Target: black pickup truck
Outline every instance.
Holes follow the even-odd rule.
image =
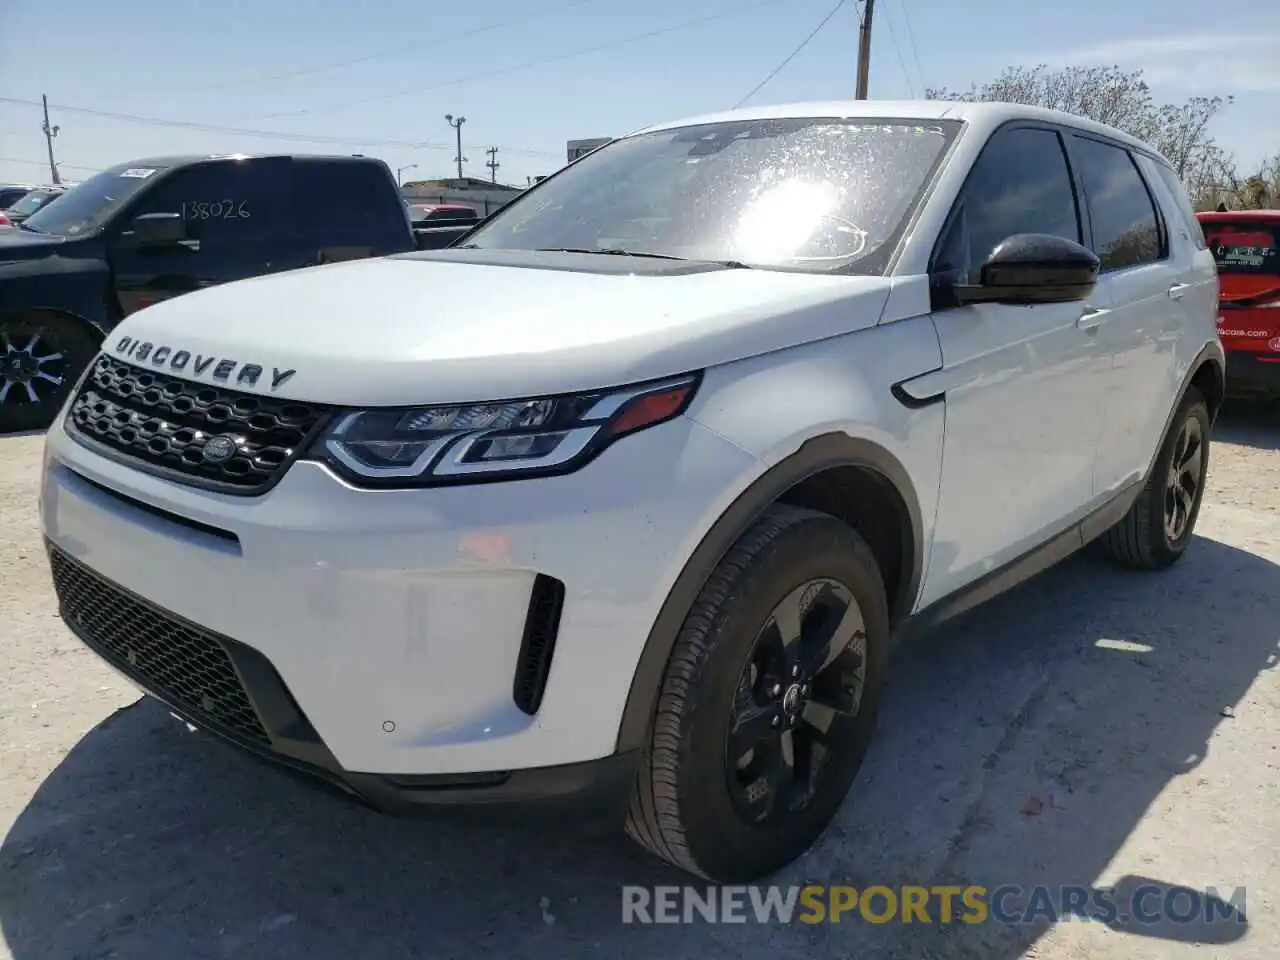
[[[155,302],[215,284],[326,263],[448,246],[475,226],[465,223],[414,230],[390,169],[379,159],[360,157],[226,155],[166,157],[133,161],[99,173],[62,195],[14,228],[0,233],[0,433],[44,428],[50,423],[108,331],[129,314]]]

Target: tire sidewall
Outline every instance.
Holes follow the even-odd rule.
[[[1150,514],[1148,520],[1155,535],[1152,539],[1155,551],[1163,560],[1170,560],[1181,555],[1191,543],[1203,500],[1211,449],[1211,423],[1206,403],[1198,391],[1192,390],[1183,400],[1161,450],[1155,476],[1157,480],[1149,505]],[[1194,418],[1199,421],[1203,443],[1203,450],[1196,494],[1186,529],[1177,541],[1170,541],[1165,532],[1165,498],[1178,439],[1187,421]]]
[[[882,582],[868,548],[851,529],[837,519],[816,515],[787,529],[753,560],[738,579],[713,624],[710,651],[695,671],[691,710],[680,746],[678,795],[690,853],[709,876],[747,879],[774,873],[801,853],[823,832],[840,807],[858,772],[874,731],[887,662],[889,624]],[[862,612],[866,634],[867,660],[862,700],[837,768],[809,806],[782,830],[763,830],[744,820],[731,800],[728,785],[726,742],[735,692],[758,635],[771,612],[790,591],[804,582],[825,577],[840,581],[849,589]]]

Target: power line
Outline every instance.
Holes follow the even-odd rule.
[[[416,85],[373,96],[327,104],[315,108],[262,115],[256,119],[276,119],[303,115],[318,110],[327,111],[382,101],[506,75],[607,50],[702,25],[761,8],[794,0],[756,0],[750,3],[742,4],[711,14],[667,26],[551,56],[528,61],[508,67],[472,74],[446,81],[425,85]]]
[[[295,143],[326,144],[333,146],[362,146],[414,150],[452,151],[455,147],[450,144],[425,141],[382,140],[371,138],[344,138],[225,126],[99,110],[60,104],[50,104],[60,111],[123,122],[170,127],[235,136],[274,139]],[[560,154],[503,146],[506,152],[515,155],[539,158],[559,158]],[[40,108],[42,102],[0,96],[0,103]]]
[[[927,87],[923,73],[909,13],[907,7],[907,0],[899,0],[906,28],[909,44],[919,80],[921,85],[922,95],[927,93]]]
[[[771,71],[744,96],[734,105],[733,109],[740,107],[749,100],[769,83],[799,55],[845,4],[848,0],[838,0],[835,6],[827,13],[813,30]]]
[[[289,72],[249,79],[241,77],[223,83],[192,89],[167,92],[179,95],[195,95],[238,86],[257,85],[285,80],[327,72],[395,56],[407,52],[419,52],[424,48],[420,39],[411,43],[398,45],[357,57],[297,69]],[[493,31],[537,17],[550,15],[598,0],[570,0],[556,4],[542,7],[489,24],[449,35],[449,40],[454,41]]]
[[[905,59],[888,10],[886,8],[884,21],[889,31],[891,40],[899,63],[910,94],[914,99],[915,93],[915,83],[907,68]]]
[[[0,163],[9,163],[47,167],[47,160],[35,160],[11,157],[6,157],[0,156]],[[59,162],[57,166],[61,169],[74,169],[89,172],[99,172],[102,168],[97,168]]]

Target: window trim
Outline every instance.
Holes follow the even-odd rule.
[[[989,133],[978,154],[972,162],[933,243],[927,264],[927,275],[930,281],[931,312],[936,313],[962,306],[940,295],[940,290],[934,281],[939,272],[937,262],[943,247],[969,195],[976,171],[997,137],[1006,132],[1028,129],[1051,133],[1056,137],[1068,175],[1075,210],[1079,242],[1087,247],[1090,234],[1087,222],[1087,206],[1083,200],[1083,192],[1066,139],[1064,128],[1060,125],[1030,118],[1018,118],[1002,123]]]
[[[1208,250],[1208,244],[1203,231],[1203,224],[1196,215],[1194,204],[1180,176],[1169,162],[1156,156],[1145,155],[1157,171],[1165,189],[1170,190],[1179,220],[1184,220],[1189,213],[1191,219],[1185,225],[1197,250]],[[1182,201],[1174,187],[1185,195],[1186,209],[1182,209]],[[1168,180],[1163,174],[1168,173]]]
[[[1111,268],[1101,266],[1098,276],[1111,275],[1166,263],[1171,258],[1171,243],[1168,223],[1162,206],[1135,155],[1141,152],[1112,138],[1073,129],[1068,141],[1081,140],[1092,141],[1118,150],[1125,156],[1142,185],[1155,216],[1158,244],[1157,257],[1152,261]],[[1098,256],[1093,228],[1092,204],[1084,179],[1082,163],[1077,162],[1072,165],[1077,171],[1080,195],[1084,198],[1086,208],[1089,212],[1089,225],[1088,248]],[[1068,142],[1068,151],[1074,150],[1072,144]]]

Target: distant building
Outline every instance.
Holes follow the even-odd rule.
[[[612,141],[613,137],[600,137],[596,138],[572,140],[567,142],[567,160],[570,164],[577,159]]]
[[[403,198],[413,203],[458,204],[472,207],[480,215],[487,215],[495,211],[519,194],[524,188],[472,177],[412,181],[404,184],[401,189]]]

